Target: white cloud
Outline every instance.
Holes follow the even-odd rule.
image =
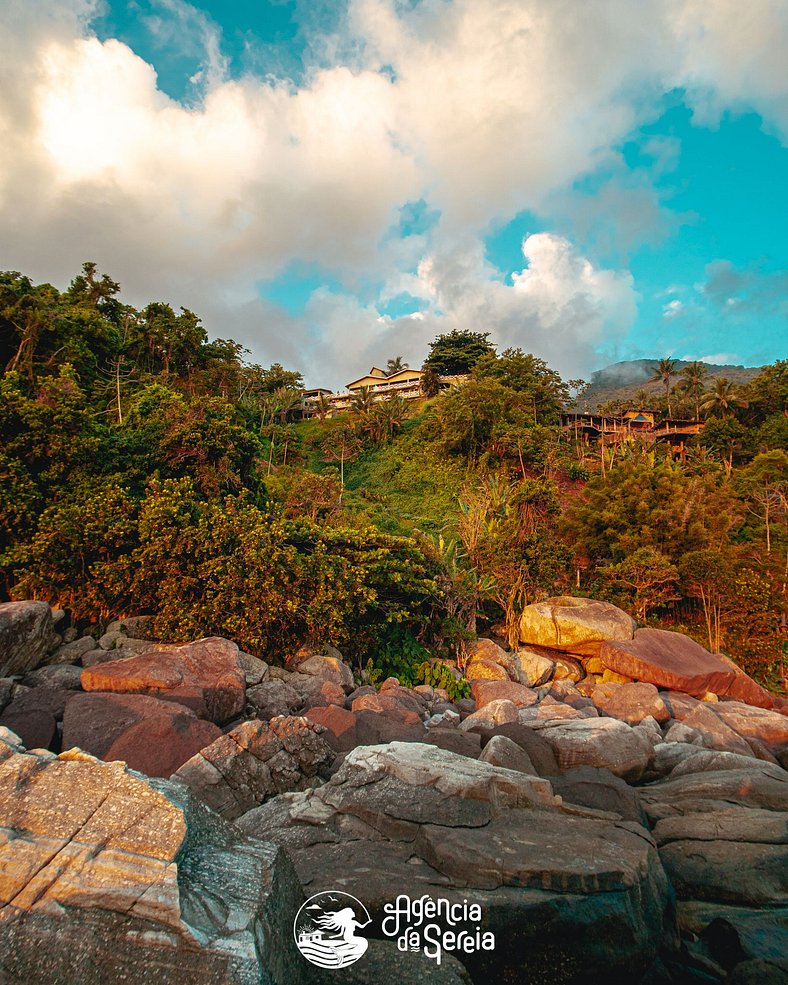
[[[685,305],[680,299],[674,299],[663,305],[663,318],[671,320],[678,317],[683,314]]]
[[[603,335],[619,336],[634,318],[636,298],[628,272],[596,268],[561,237],[541,233],[524,242],[526,268],[506,286],[484,260],[481,235],[520,210],[564,199],[572,182],[605,161],[616,165],[612,147],[652,110],[658,96],[678,83],[690,85],[697,107],[753,106],[782,134],[788,127],[785,78],[779,59],[786,42],[786,7],[777,0],[746,6],[726,0],[589,0],[568,6],[549,0],[427,0],[412,6],[389,0],[350,0],[343,36],[324,39],[319,66],[309,66],[301,86],[269,77],[228,80],[215,25],[181,0],[159,0],[160,21],[153,25],[163,39],[190,24],[189,44],[202,48],[202,97],[187,107],[159,90],[154,69],[118,40],[99,41],[89,29],[98,5],[90,0],[5,1],[0,46],[0,264],[64,285],[84,259],[94,259],[121,282],[132,304],[160,297],[201,312],[212,334],[239,337],[261,359],[279,358],[337,378],[352,351],[361,363],[403,350],[417,362],[433,334],[454,327],[490,328],[499,342],[531,348],[568,372],[586,370]],[[295,258],[335,271],[349,293],[317,292],[299,319],[259,299],[257,284],[278,274]],[[622,249],[643,237],[660,207],[651,187],[612,185],[599,196],[603,211],[616,212]],[[368,292],[359,300],[351,291],[368,282],[384,283],[381,301],[407,291],[429,302],[422,316],[381,320]],[[438,228],[403,241],[389,234],[401,205],[419,197],[443,212]],[[663,141],[643,150],[667,168],[676,146]],[[576,219],[579,230],[600,223],[598,211]]]

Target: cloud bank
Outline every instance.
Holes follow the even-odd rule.
[[[780,60],[788,35],[786,5],[766,0],[750,8],[724,0],[585,0],[427,0],[408,6],[389,0],[351,0],[339,32],[313,42],[314,59],[300,83],[269,77],[228,78],[214,26],[181,0],[161,0],[161,17],[194,26],[188,42],[203,38],[202,97],[191,106],[172,100],[159,88],[154,68],[117,39],[99,40],[90,27],[98,6],[88,0],[52,0],[44,6],[10,0],[0,44],[0,263],[64,285],[84,259],[93,259],[120,281],[132,304],[160,298],[198,310],[211,334],[238,337],[262,360],[280,359],[304,369],[313,383],[341,384],[365,364],[401,353],[416,364],[436,332],[458,327],[489,331],[497,344],[523,346],[572,375],[590,371],[599,345],[623,336],[635,318],[638,299],[628,270],[600,268],[556,232],[525,237],[523,269],[507,282],[485,259],[482,238],[492,225],[571,193],[572,183],[615,157],[613,147],[653,112],[661,95],[675,85],[686,86],[696,111],[708,120],[727,106],[754,108],[776,134],[788,135],[788,89]],[[302,312],[294,316],[261,297],[260,285],[281,274],[296,259],[332,272],[342,289],[315,291]],[[404,237],[394,234],[403,205],[422,199],[441,217],[428,231]],[[381,301],[405,290],[423,303],[418,314],[392,320],[380,314]],[[636,189],[636,201],[649,202],[649,189]]]

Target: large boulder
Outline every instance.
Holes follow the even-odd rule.
[[[653,747],[643,735],[623,722],[610,718],[589,718],[548,724],[540,730],[540,734],[552,747],[562,771],[579,766],[605,767],[616,775],[630,782],[635,782],[643,775],[653,755]]]
[[[770,709],[774,707],[774,697],[745,673],[739,665],[723,654],[716,654],[719,658],[734,674],[734,678],[725,692],[717,692],[750,705]]]
[[[521,616],[519,626],[520,639],[523,643],[581,654],[596,655],[599,651],[599,645],[606,640],[632,640],[636,623],[627,613],[611,604],[591,599],[560,596],[527,606]]]
[[[348,693],[354,689],[354,683],[352,671],[342,660],[335,656],[326,656],[315,654],[300,662],[297,667],[298,673],[310,676],[318,677],[322,681],[328,681],[339,685]]]
[[[591,694],[591,699],[597,708],[609,716],[633,725],[648,717],[652,717],[658,722],[665,722],[670,718],[670,714],[656,687],[652,684],[642,683],[612,684],[599,684]]]
[[[6,730],[0,736],[0,977],[7,983],[69,983],[73,985],[120,985],[134,980],[164,985],[299,985],[306,982],[305,967],[293,944],[292,921],[304,896],[288,858],[273,845],[244,836],[196,801],[185,787],[165,781],[147,781],[118,763],[106,764],[76,750],[59,755],[27,753]]]
[[[641,806],[636,791],[623,780],[608,769],[583,766],[568,770],[560,776],[551,780],[554,791],[567,802],[619,815],[623,819],[645,825],[645,814]]]
[[[518,676],[513,655],[506,651],[492,640],[485,638],[480,638],[467,643],[467,653],[464,671],[465,676],[469,681],[480,680],[517,680]]]
[[[521,684],[509,681],[475,681],[472,685],[472,694],[477,706],[477,710],[495,700],[505,699],[512,702],[519,708],[525,708],[535,704],[538,700],[538,695],[534,690]]]
[[[741,736],[748,740],[757,740],[762,742],[774,752],[778,754],[788,749],[788,717],[778,712],[733,701],[724,701],[713,705],[714,712],[724,723]]]
[[[699,697],[710,691],[723,694],[732,683],[735,675],[728,665],[684,634],[654,629],[638,629],[630,640],[608,640],[601,645],[600,658],[609,669],[636,680],[653,684],[660,688],[673,689]]]
[[[353,751],[329,782],[317,790],[279,796],[235,822],[246,832],[262,831],[288,849],[309,894],[339,887],[363,900],[378,928],[385,905],[405,891],[413,900],[423,895],[482,907],[482,929],[495,933],[495,950],[460,954],[473,981],[540,982],[640,981],[663,942],[671,940],[670,890],[652,839],[642,827],[578,807],[564,808],[542,779],[423,746],[395,744]]]
[[[197,718],[192,711],[176,703],[138,694],[115,694],[83,693],[73,695],[66,706],[63,722],[63,749],[77,747],[106,761],[124,761],[132,768],[149,776],[168,777],[201,749],[215,741],[222,733],[215,724]]]
[[[303,789],[326,777],[335,754],[321,736],[322,728],[301,717],[278,717],[269,722],[248,721],[216,739],[181,766],[174,775],[222,817],[233,820],[279,793]]]
[[[536,688],[550,681],[555,669],[555,661],[546,655],[532,648],[520,648],[513,654],[517,673],[517,681],[529,688]]]
[[[158,645],[153,649],[139,655],[100,664],[83,670],[81,679],[83,690],[151,695],[163,700],[177,702],[193,710],[198,716],[221,724],[241,714],[245,706],[245,674],[238,657],[238,647],[230,641],[217,637],[209,637],[189,644],[173,646]]]
[[[0,604],[0,679],[7,676],[24,674],[38,666],[45,658],[53,643],[56,639],[50,606],[43,601],[20,601]]]

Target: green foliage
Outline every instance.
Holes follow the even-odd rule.
[[[419,682],[419,667],[430,657],[430,653],[414,636],[410,630],[399,623],[388,626],[376,644],[367,667],[373,670],[371,684],[390,677],[396,677],[402,686],[412,687]]]
[[[417,683],[428,685],[447,691],[450,701],[454,702],[471,697],[471,683],[464,678],[456,676],[450,666],[438,661],[431,662],[425,661],[416,668],[416,677]]]
[[[423,367],[441,376],[461,375],[470,373],[482,356],[495,352],[489,340],[489,334],[455,329],[451,333],[439,335],[430,345],[430,351]]]

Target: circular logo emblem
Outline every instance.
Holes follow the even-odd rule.
[[[356,933],[371,923],[371,918],[365,906],[353,896],[340,891],[329,891],[316,894],[308,899],[301,907],[295,917],[293,931],[296,944],[302,955],[313,964],[319,967],[336,969],[348,966],[356,962],[367,951],[368,941]]]

